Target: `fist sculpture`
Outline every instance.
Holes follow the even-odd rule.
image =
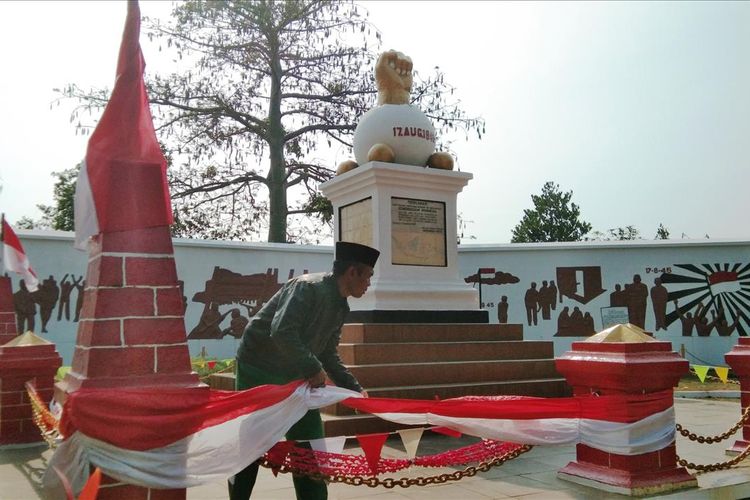
[[[342,162],[338,167],[337,174],[341,174],[369,161],[378,161],[446,169],[453,169],[453,158],[447,153],[440,152],[435,153],[435,130],[427,116],[409,102],[412,80],[412,60],[407,56],[397,51],[387,51],[380,56],[376,64],[375,75],[378,92],[377,106],[367,112],[362,116],[354,134],[353,145],[355,161],[350,160]]]

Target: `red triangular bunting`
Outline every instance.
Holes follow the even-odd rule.
[[[272,472],[276,477],[281,467],[285,461],[290,452],[295,446],[295,441],[280,441],[273,446],[266,454],[266,458],[272,465]]]
[[[456,437],[457,438],[462,436],[462,433],[453,429],[451,429],[447,427],[444,427],[440,426],[442,427],[434,427],[430,429],[434,432],[452,437]]]
[[[383,446],[389,434],[385,433],[379,434],[357,435],[359,443],[365,454],[366,459],[371,470],[373,476],[377,475],[380,457]]]

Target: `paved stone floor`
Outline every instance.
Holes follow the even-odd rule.
[[[512,461],[471,478],[442,485],[390,489],[383,488],[355,487],[337,484],[329,486],[329,499],[424,499],[439,500],[502,499],[511,498],[527,500],[538,499],[613,499],[626,497],[558,479],[557,471],[575,457],[574,445],[566,446],[539,446]],[[51,453],[45,446],[20,449],[0,449],[0,500],[20,500],[45,498],[39,488],[39,481]],[[740,417],[739,402],[707,399],[677,399],[676,403],[677,421],[687,428],[699,434],[716,435],[730,428]],[[696,499],[728,499],[750,498],[750,460],[730,470],[697,475],[699,487],[653,498]],[[263,500],[295,499],[291,478],[284,474],[274,477],[268,469],[261,469],[254,497]],[[701,445],[678,437],[678,453],[690,462],[701,464],[714,463],[728,460],[723,451],[733,439],[714,445]],[[188,489],[187,500],[210,500],[227,499],[226,486],[223,482]],[[420,445],[419,454],[424,455],[460,446],[462,442],[453,438],[427,434]],[[454,469],[419,469],[393,474],[397,478],[456,471]],[[398,439],[389,439],[383,453],[387,456],[403,456],[403,449]],[[357,453],[357,448],[351,448],[348,452]]]

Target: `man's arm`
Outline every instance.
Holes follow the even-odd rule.
[[[337,347],[340,339],[340,331],[330,338],[325,348],[320,354],[319,359],[325,371],[334,383],[338,386],[366,394],[361,386],[356,379],[342,363],[337,351]]]

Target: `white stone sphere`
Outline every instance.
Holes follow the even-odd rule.
[[[367,153],[373,145],[380,143],[390,146],[395,154],[395,163],[419,166],[425,166],[428,158],[435,150],[435,130],[427,116],[416,107],[411,105],[384,104],[371,109],[362,116],[355,130],[353,141],[354,156],[358,164],[362,165],[368,162]]]

